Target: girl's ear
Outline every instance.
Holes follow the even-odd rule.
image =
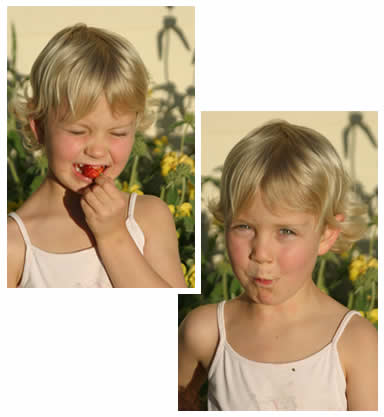
[[[35,137],[39,144],[43,144],[43,135],[40,127],[37,121],[33,119],[30,119],[29,123],[30,125],[30,127]]]
[[[329,251],[337,239],[341,230],[340,228],[331,228],[330,226],[326,226],[321,238],[319,246],[318,255],[323,255]],[[335,219],[339,222],[343,222],[344,220],[344,215],[342,214],[336,214]]]

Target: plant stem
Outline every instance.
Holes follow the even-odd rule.
[[[179,205],[180,205],[184,202],[186,187],[186,179],[184,176],[182,179],[182,189],[181,196],[179,201]]]
[[[160,199],[164,201],[166,200],[164,198],[165,194],[165,187],[163,186],[161,186]]]
[[[180,149],[180,153],[183,154],[184,145],[186,133],[188,127],[187,123],[184,124],[183,133],[181,138]]]
[[[225,300],[227,300],[229,299],[228,294],[228,284],[227,273],[225,272],[224,271],[222,279],[223,295]]]
[[[134,160],[130,177],[129,183],[129,187],[133,186],[135,184],[136,180],[137,169],[139,158],[139,157],[137,154],[134,158]]]
[[[348,296],[348,300],[347,307],[348,309],[352,309],[354,300],[354,295],[353,291],[350,291]]]
[[[170,31],[169,29],[165,31],[165,36],[164,55],[164,75],[166,83],[170,82],[169,81],[169,65],[168,67],[169,59],[170,39]]]
[[[324,278],[324,274],[326,262],[326,259],[323,257],[320,262],[320,266],[317,279],[317,287],[321,289],[324,292],[328,293],[328,292],[325,286]]]
[[[376,293],[375,282],[372,282],[371,285],[371,299],[368,311],[371,311],[374,307],[376,297]]]
[[[369,256],[372,257],[373,255],[374,244],[375,236],[375,226],[372,226],[370,239],[369,242]]]
[[[19,187],[20,184],[20,180],[17,173],[15,166],[11,158],[8,155],[7,160],[8,164],[13,178],[15,182]]]

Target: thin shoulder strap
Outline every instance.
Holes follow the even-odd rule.
[[[221,302],[220,302],[217,307],[217,316],[220,339],[220,342],[224,341],[226,338],[225,325],[224,314],[224,310],[225,300]]]
[[[26,245],[31,245],[31,242],[27,231],[24,224],[19,215],[14,212],[7,214],[14,219],[18,225],[19,228]]]
[[[130,196],[129,206],[128,211],[128,217],[130,218],[134,218],[134,211],[137,195],[136,193],[132,193]]]
[[[360,315],[361,315],[358,311],[352,310],[348,312],[347,312],[341,322],[333,338],[333,341],[331,341],[335,344],[337,344],[338,341],[347,325],[352,317],[357,314]]]

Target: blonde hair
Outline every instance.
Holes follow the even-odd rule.
[[[334,147],[324,136],[314,130],[282,121],[272,121],[252,131],[232,148],[225,161],[221,181],[219,202],[210,205],[211,211],[216,219],[227,227],[239,210],[254,197],[257,191],[261,191],[264,203],[272,212],[282,208],[314,214],[318,220],[318,227],[330,226],[341,230],[338,238],[331,250],[335,252],[341,252],[350,248],[354,242],[361,238],[367,227],[364,217],[367,207],[358,202],[351,189],[351,182]],[[344,220],[339,222],[334,218],[338,214],[343,214]]]
[[[149,86],[149,75],[140,57],[132,44],[122,37],[106,30],[88,26],[80,23],[57,32],[48,43],[39,55],[33,65],[30,76],[31,96],[26,86],[23,93],[16,97],[11,105],[20,123],[24,138],[24,145],[32,151],[43,147],[34,136],[29,125],[30,120],[34,120],[39,129],[39,133],[44,137],[49,115],[59,116],[62,120],[71,121],[79,120],[92,110],[100,96],[104,93],[113,113],[132,111],[137,113],[136,128],[141,129],[147,128],[151,121],[151,117],[147,108],[147,101]]]

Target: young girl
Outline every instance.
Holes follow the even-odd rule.
[[[133,146],[136,128],[144,127],[148,121],[147,106],[148,74],[137,52],[130,43],[118,35],[81,24],[61,30],[53,37],[40,54],[34,64],[30,76],[32,94],[15,103],[16,115],[23,125],[27,146],[31,149],[44,148],[48,161],[48,173],[41,187],[8,219],[8,287],[185,287],[179,256],[175,226],[167,205],[154,196],[129,195],[118,190],[113,181],[124,169]]]
[[[179,348],[179,391],[180,409],[190,409],[197,406],[199,385],[208,377],[208,410],[377,410],[377,330],[356,311],[351,311],[318,289],[311,278],[316,258],[330,250],[337,252],[345,250],[364,233],[363,209],[352,202],[346,173],[336,152],[328,140],[313,130],[283,122],[271,122],[249,134],[232,149],[225,162],[222,176],[220,199],[213,211],[216,218],[224,223],[227,249],[234,272],[244,290],[242,295],[228,302],[200,307],[188,314],[180,327]]]

